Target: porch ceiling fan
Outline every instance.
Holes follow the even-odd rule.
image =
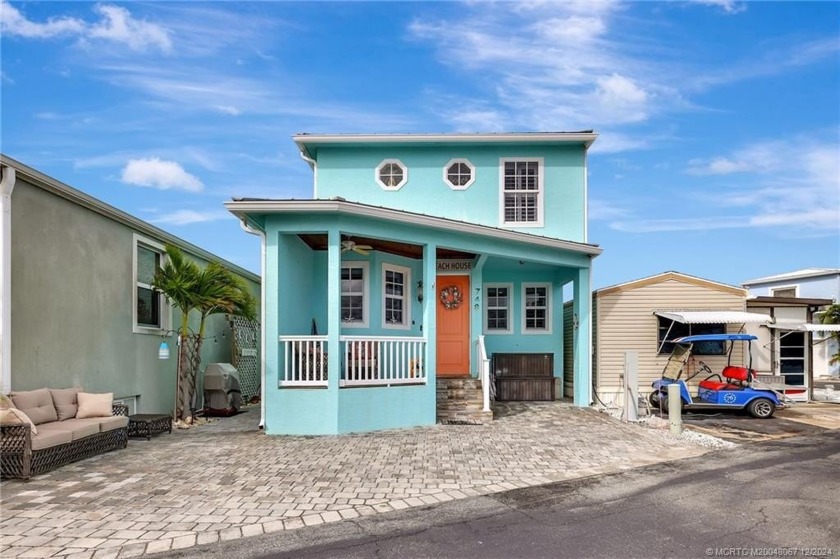
[[[369,245],[357,244],[352,240],[349,239],[341,241],[341,253],[345,252],[352,251],[362,255],[368,255],[369,251],[373,249],[373,247]]]

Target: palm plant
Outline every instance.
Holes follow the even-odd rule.
[[[187,259],[178,247],[167,244],[166,249],[167,260],[156,272],[152,287],[162,293],[170,303],[181,311],[181,323],[179,327],[179,352],[177,374],[178,380],[174,419],[186,419],[195,392],[197,371],[200,365],[200,351],[204,337],[207,317],[213,314],[224,313],[242,315],[254,319],[256,312],[256,301],[242,280],[219,263],[212,262],[202,269],[192,261]],[[189,327],[189,315],[195,309],[201,314],[198,335],[191,335]]]
[[[824,324],[840,324],[840,304],[835,303],[828,308],[821,316],[821,322]],[[838,351],[830,358],[829,363],[832,365],[840,363],[840,332],[833,332],[831,336],[838,344]]]

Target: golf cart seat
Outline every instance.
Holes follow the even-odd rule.
[[[699,382],[698,387],[709,390],[734,390],[742,388],[740,385],[737,385],[726,382],[722,382],[706,379]]]
[[[730,383],[735,384],[739,386],[743,386],[751,381],[753,377],[753,371],[744,367],[726,366],[721,373],[722,377]]]

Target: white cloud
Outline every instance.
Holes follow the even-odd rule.
[[[177,162],[160,160],[159,158],[148,158],[130,160],[123,170],[121,180],[125,183],[140,186],[156,188],[162,190],[176,189],[192,192],[200,192],[203,188],[203,184],[198,178],[185,171]]]
[[[26,38],[50,38],[63,35],[79,35],[85,32],[87,26],[84,21],[72,17],[51,18],[45,23],[30,22],[19,10],[4,0],[0,5],[0,31],[7,36],[18,36]]]
[[[234,218],[228,211],[215,210],[202,212],[191,210],[179,210],[174,212],[162,215],[149,220],[153,223],[169,225],[188,225]]]
[[[155,47],[165,52],[172,50],[172,43],[167,30],[156,24],[133,18],[128,9],[122,7],[105,5],[96,5],[93,9],[101,15],[101,20],[89,27],[87,34],[87,38],[103,39],[128,45],[132,50],[143,51],[150,47]]]
[[[709,6],[718,7],[727,13],[732,14],[741,13],[747,9],[745,2],[734,0],[689,0],[693,3]]]
[[[220,112],[233,116],[239,116],[242,112],[237,107],[228,105],[226,106],[220,106],[214,107]]]
[[[604,220],[611,220],[626,217],[631,211],[627,208],[611,202],[595,198],[590,198],[588,205],[588,216],[591,221]]]
[[[619,221],[609,224],[613,229],[629,232],[654,232],[749,228],[774,228],[779,235],[800,237],[805,233],[811,236],[837,235],[840,230],[840,148],[837,144],[835,132],[829,140],[818,140],[820,134],[794,136],[784,140],[761,141],[734,151],[733,153],[703,160],[690,160],[687,172],[693,175],[709,177],[703,188],[696,190],[690,205],[685,208],[694,217]],[[697,215],[697,208],[705,208],[706,215]],[[738,174],[729,182],[720,177]]]
[[[35,39],[46,39],[64,36],[75,37],[82,42],[103,41],[118,44],[123,44],[136,51],[145,51],[152,47],[168,53],[172,48],[172,42],[168,30],[159,25],[134,18],[127,8],[103,4],[96,4],[93,9],[101,17],[92,24],[78,18],[66,17],[51,18],[46,22],[42,23],[29,20],[26,16],[4,0],[0,6],[0,31],[6,35]]]

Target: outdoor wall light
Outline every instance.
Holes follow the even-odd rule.
[[[169,347],[166,341],[162,341],[159,348],[158,355],[158,359],[163,360],[167,360],[170,356],[170,352]]]
[[[423,300],[423,283],[420,279],[417,283],[417,298],[418,302],[422,302]]]

